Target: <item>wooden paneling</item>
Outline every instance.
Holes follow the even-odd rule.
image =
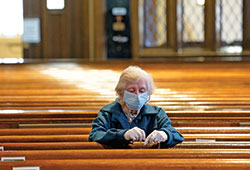
[[[65,8],[62,10],[50,10],[46,9],[46,1],[44,1],[43,10],[43,19],[44,17],[43,26],[43,44],[44,58],[84,58],[89,57],[85,53],[86,49],[84,48],[87,37],[85,33],[84,35],[85,28],[89,28],[83,20],[87,17],[83,17],[88,14],[84,8],[87,4],[87,0],[73,0],[75,1],[66,0],[65,4]]]
[[[41,30],[41,42],[36,44],[25,44],[24,47],[25,47],[24,56],[26,58],[44,58],[48,59],[55,58],[72,58],[89,59],[89,0],[73,0],[75,1],[67,0],[65,2],[65,8],[62,10],[48,10],[46,7],[46,0],[23,0],[24,12],[24,18],[40,18]]]
[[[41,27],[42,23],[41,12],[42,1],[40,0],[23,0],[23,7],[24,19],[27,18],[39,18],[40,20]],[[24,58],[42,58],[43,54],[42,49],[42,44],[40,43],[32,43],[28,44],[24,44]]]

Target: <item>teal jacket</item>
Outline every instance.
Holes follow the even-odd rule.
[[[153,130],[161,130],[165,132],[168,136],[168,140],[161,143],[161,147],[168,148],[173,146],[183,141],[184,141],[184,137],[174,128],[171,125],[171,121],[168,117],[165,111],[161,108],[156,106],[152,106],[148,104],[144,105],[139,114],[130,124],[122,110],[121,106],[118,101],[114,101],[114,102],[103,107],[99,112],[97,117],[93,120],[92,125],[92,129],[89,136],[89,142],[96,142],[116,148],[127,148],[130,141],[127,141],[124,137],[124,133],[128,130],[134,127],[140,128],[144,130],[147,137]]]

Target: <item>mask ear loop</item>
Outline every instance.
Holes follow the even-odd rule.
[[[151,98],[151,95],[148,95],[147,103],[148,102],[149,102]]]

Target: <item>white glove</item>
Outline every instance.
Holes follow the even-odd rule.
[[[126,140],[138,141],[142,141],[145,140],[145,134],[144,130],[141,129],[137,127],[133,127],[135,128],[130,129],[126,132],[125,132],[124,136]]]
[[[158,143],[166,141],[168,139],[168,135],[163,131],[154,130],[146,139],[144,143],[144,145],[151,144],[153,143],[151,142],[156,142]]]

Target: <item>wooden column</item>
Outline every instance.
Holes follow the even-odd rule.
[[[250,50],[250,30],[249,32],[250,28],[250,0],[243,0],[243,49],[244,51],[249,50]]]
[[[205,47],[203,47],[207,50],[211,50],[212,51],[216,50],[216,35],[215,22],[216,19],[215,14],[215,0],[207,0],[205,6]]]
[[[132,55],[132,59],[134,60],[138,60],[139,58],[140,45],[139,38],[139,33],[140,35],[139,28],[139,24],[138,8],[139,4],[138,0],[130,0],[130,7],[131,15],[130,13],[131,19],[130,18],[131,24],[131,43]]]
[[[93,25],[89,27],[90,38],[92,42],[92,44],[90,44],[90,60],[93,61],[101,61],[106,60],[106,39],[105,22],[106,4],[106,0],[89,0],[90,5],[92,3],[90,6],[89,12],[90,11],[89,23]],[[91,11],[92,9],[92,13]]]
[[[176,0],[168,0],[167,3],[167,35],[167,40],[168,48],[169,46],[172,50],[177,51],[177,8],[177,4]]]

